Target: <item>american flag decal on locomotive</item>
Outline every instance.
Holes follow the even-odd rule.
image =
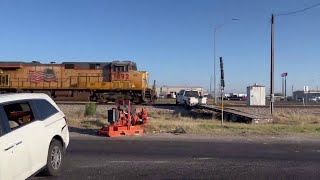
[[[53,69],[46,69],[42,71],[29,71],[29,75],[28,79],[32,82],[38,82],[47,81],[45,82],[57,81],[57,79],[55,73]]]

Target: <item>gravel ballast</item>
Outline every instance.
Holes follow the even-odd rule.
[[[277,113],[298,114],[320,115],[320,107],[318,108],[296,108],[292,107],[294,108],[275,108],[275,112]],[[135,107],[139,109],[141,108],[145,108],[149,112],[157,112],[178,113],[182,113],[186,111],[181,107],[179,106],[159,106],[155,107],[149,106],[141,106],[139,105]],[[79,104],[70,105],[68,104],[58,104],[59,108],[66,114],[84,112],[85,110],[85,105]],[[269,115],[269,108],[260,108],[240,107],[234,107],[230,108],[233,109],[249,113],[261,115]],[[115,105],[98,105],[97,108],[97,112],[100,113],[104,114],[109,109],[116,107]]]
[[[177,112],[185,110],[181,107],[175,106],[163,106],[159,107],[141,106],[136,106],[137,109],[146,108],[147,111],[150,112],[160,112],[158,111],[165,112],[169,112],[167,113],[173,112]],[[59,108],[65,113],[68,114],[73,113],[84,112],[85,110],[85,105],[79,104],[70,105],[68,104],[58,104]],[[117,107],[114,105],[98,105],[97,108],[97,112],[103,114],[107,112],[107,110]]]
[[[312,115],[312,114],[316,115],[320,115],[320,108],[296,108],[292,107],[294,108],[275,108],[274,111],[276,113],[294,114],[307,114]],[[236,110],[245,112],[250,113],[261,115],[266,115],[264,116],[270,115],[270,109],[268,108],[259,108],[241,107],[233,107],[230,109],[234,109]]]

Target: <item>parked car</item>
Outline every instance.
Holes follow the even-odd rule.
[[[0,95],[0,180],[10,180],[25,179],[41,171],[48,175],[57,176],[61,174],[62,167],[64,163],[64,158],[66,149],[69,143],[69,134],[67,122],[64,114],[50,97],[46,94],[26,93],[21,93],[17,94],[4,94]]]
[[[309,101],[317,102],[317,97],[312,97],[308,99],[310,100]]]
[[[165,97],[165,95],[159,95],[158,99],[159,98],[160,99],[164,99]]]
[[[246,97],[240,97],[236,95],[231,96],[225,97],[224,96],[224,100],[231,101],[246,101]]]
[[[176,99],[176,92],[171,92],[165,96],[168,98],[169,99]]]
[[[313,97],[309,98],[309,101],[316,102],[320,102],[320,97]]]
[[[177,93],[175,92],[170,92],[172,98],[175,99],[176,99],[177,95]]]
[[[202,97],[200,93],[200,92],[193,90],[182,90],[177,94],[176,103],[177,104],[185,105],[183,106],[188,109],[195,106],[200,105],[207,104],[207,97]]]

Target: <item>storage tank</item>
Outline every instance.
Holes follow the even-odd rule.
[[[247,87],[247,105],[250,106],[264,106],[266,103],[266,95],[265,86],[260,86],[262,85],[255,84],[255,85]]]

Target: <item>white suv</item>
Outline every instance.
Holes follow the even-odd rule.
[[[64,157],[65,151],[69,143],[69,132],[64,113],[60,110],[53,100],[47,94],[25,93],[21,93],[17,94],[4,94],[0,95],[0,180],[14,180],[25,179],[43,170],[44,173],[48,175],[57,176],[61,174],[61,169],[64,162]]]

